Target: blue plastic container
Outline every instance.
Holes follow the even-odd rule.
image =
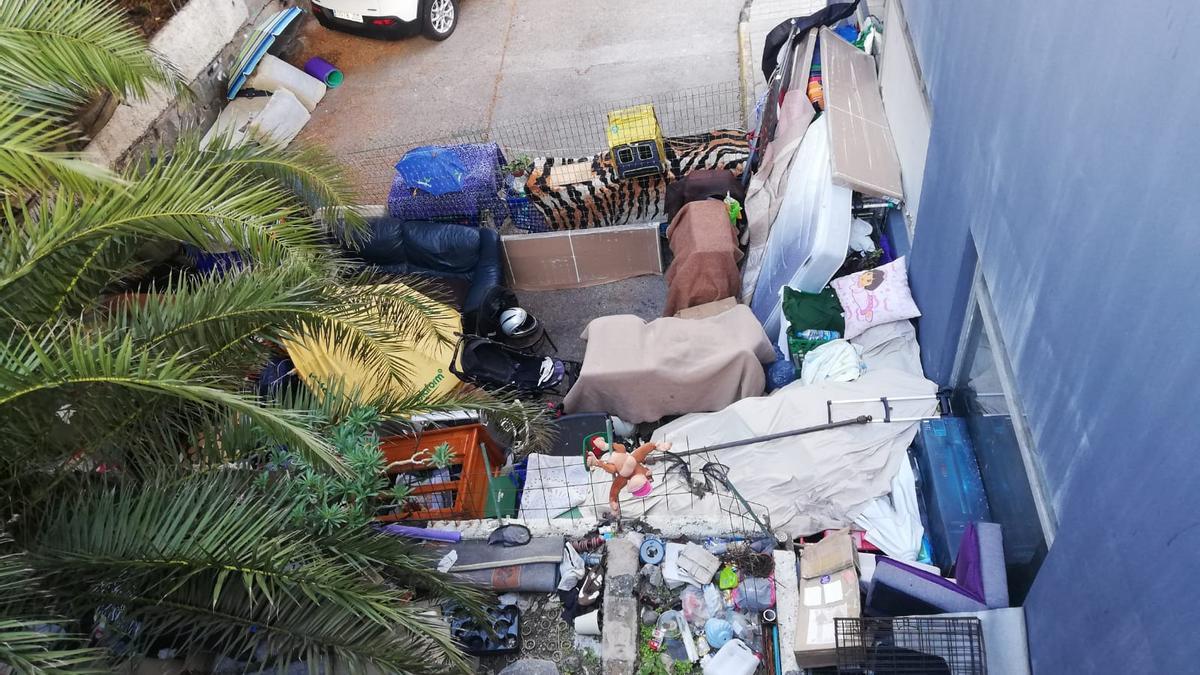
[[[927,512],[928,535],[931,544],[934,564],[948,573],[954,564],[963,531],[971,521],[991,521],[991,514],[975,453],[967,429],[966,421],[961,418],[947,417],[922,421],[914,445],[921,480],[922,494]]]

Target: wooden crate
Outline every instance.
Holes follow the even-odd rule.
[[[381,448],[389,465],[388,474],[393,475],[427,470],[435,468],[426,458],[440,443],[447,442],[455,454],[455,461],[448,467],[461,466],[461,473],[457,479],[445,482],[418,486],[412,489],[411,495],[415,497],[447,492],[451,493],[452,505],[447,508],[408,510],[402,513],[379,516],[376,520],[383,522],[403,520],[446,520],[479,519],[484,517],[486,497],[488,492],[488,477],[480,445],[486,448],[494,476],[504,462],[504,449],[497,445],[483,425],[470,425],[425,431],[419,435],[387,437],[381,440]],[[421,458],[413,460],[420,452]]]

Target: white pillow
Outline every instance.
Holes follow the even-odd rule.
[[[908,284],[905,258],[901,257],[891,263],[833,280],[829,285],[834,289],[843,308],[846,327],[844,338],[851,339],[859,335],[871,326],[919,317],[920,313],[912,298]]]

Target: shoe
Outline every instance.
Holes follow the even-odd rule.
[[[588,570],[582,582],[578,596],[577,605],[582,606],[589,606],[597,602],[601,595],[603,584],[603,573],[599,567],[595,567]]]

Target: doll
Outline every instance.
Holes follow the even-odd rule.
[[[651,491],[653,478],[651,472],[643,463],[646,457],[656,449],[669,450],[672,444],[651,442],[641,445],[630,454],[622,444],[609,444],[601,438],[594,438],[592,442],[595,450],[602,453],[611,449],[612,453],[608,462],[599,459],[589,453],[587,463],[590,468],[599,467],[614,476],[609,495],[610,500],[609,505],[615,516],[620,517],[619,494],[621,489],[626,488],[635,497],[646,497]]]

